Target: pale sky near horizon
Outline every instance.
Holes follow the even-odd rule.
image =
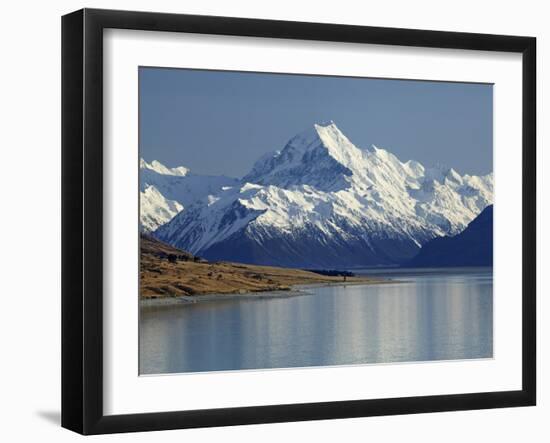
[[[155,68],[140,68],[139,84],[140,104],[140,156],[148,161],[157,160],[171,167],[183,165],[198,173],[241,177],[249,171],[255,161],[265,152],[282,149],[290,138],[316,123],[333,120],[343,133],[358,147],[367,147],[372,144],[389,150],[403,161],[414,159],[427,166],[440,165],[452,167],[462,174],[485,174],[493,171],[493,85],[480,84],[317,76]]]

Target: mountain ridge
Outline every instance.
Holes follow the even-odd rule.
[[[493,173],[483,176],[460,175],[452,168],[427,168],[413,160],[402,162],[391,152],[374,145],[367,149],[358,148],[331,121],[311,128],[291,138],[282,150],[263,155],[241,181],[229,186],[222,186],[219,191],[192,204],[154,232],[159,239],[209,259],[241,261],[245,263],[299,267],[348,267],[397,264],[412,258],[423,244],[436,237],[458,234],[487,206],[493,202]]]
[[[195,174],[188,168],[181,166],[170,168],[155,160],[150,163],[141,158],[140,163],[140,230],[144,232],[152,232],[162,225],[168,222],[186,207],[201,199],[205,198],[220,191],[223,187],[237,185],[239,180],[224,176],[205,175]]]

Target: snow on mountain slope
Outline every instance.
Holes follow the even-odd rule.
[[[251,263],[301,267],[346,267],[397,264],[414,256],[421,245],[435,237],[459,233],[488,205],[492,203],[493,176],[460,176],[454,169],[436,168],[427,169],[419,163],[411,160],[404,163],[388,151],[374,146],[368,149],[358,149],[332,122],[316,125],[291,139],[282,150],[267,154],[260,158],[238,186],[233,186],[193,205],[158,229],[154,234],[161,240],[212,260],[230,260]]]
[[[169,168],[157,161],[148,163],[141,159],[140,164],[140,223],[143,231],[153,231],[166,222],[189,205],[212,194],[218,193],[224,187],[238,185],[238,180],[222,176],[210,176],[194,174],[184,167]]]
[[[183,206],[177,201],[167,199],[153,186],[148,186],[140,195],[140,220],[142,231],[148,232],[153,231],[170,220],[183,209]]]
[[[147,163],[144,159],[140,159],[140,169],[147,169],[163,175],[181,176],[185,176],[189,173],[189,169],[182,166],[177,167],[173,168],[169,168],[164,165],[158,161],[154,159],[151,163]]]

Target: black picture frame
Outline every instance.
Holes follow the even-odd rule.
[[[62,20],[62,426],[83,434],[95,434],[294,421],[525,406],[536,405],[536,38],[525,37],[417,30],[173,14],[83,9],[64,16]],[[103,415],[103,339],[102,335],[103,199],[103,87],[103,30],[108,28],[325,41],[508,52],[522,54],[523,73],[522,124],[523,181],[522,334],[522,390],[477,393],[266,406],[119,415]]]

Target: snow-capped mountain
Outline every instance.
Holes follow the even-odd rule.
[[[150,163],[140,159],[140,221],[141,229],[146,232],[151,232],[169,221],[187,206],[211,194],[216,194],[225,186],[233,186],[238,183],[237,179],[230,178],[223,176],[210,176],[194,174],[187,168],[183,167],[169,168],[156,160]]]
[[[452,169],[440,168],[427,169],[419,163],[411,160],[404,163],[388,151],[374,146],[365,150],[357,147],[331,122],[316,125],[291,139],[283,149],[264,155],[238,185],[224,187],[220,192],[190,206],[156,231],[155,236],[166,242],[211,260],[227,260],[261,264],[301,267],[348,267],[397,264],[414,256],[421,245],[435,237],[460,233],[493,199],[493,175],[480,176],[461,175]]]
[[[140,169],[146,169],[150,171],[157,172],[155,173],[163,175],[180,176],[186,176],[190,172],[188,168],[181,166],[173,168],[169,168],[164,165],[158,161],[154,160],[150,163],[146,162],[144,159],[140,159]]]
[[[140,222],[143,232],[149,232],[153,231],[170,220],[183,209],[183,206],[178,202],[174,200],[168,200],[160,193],[156,187],[151,185],[140,192]]]

